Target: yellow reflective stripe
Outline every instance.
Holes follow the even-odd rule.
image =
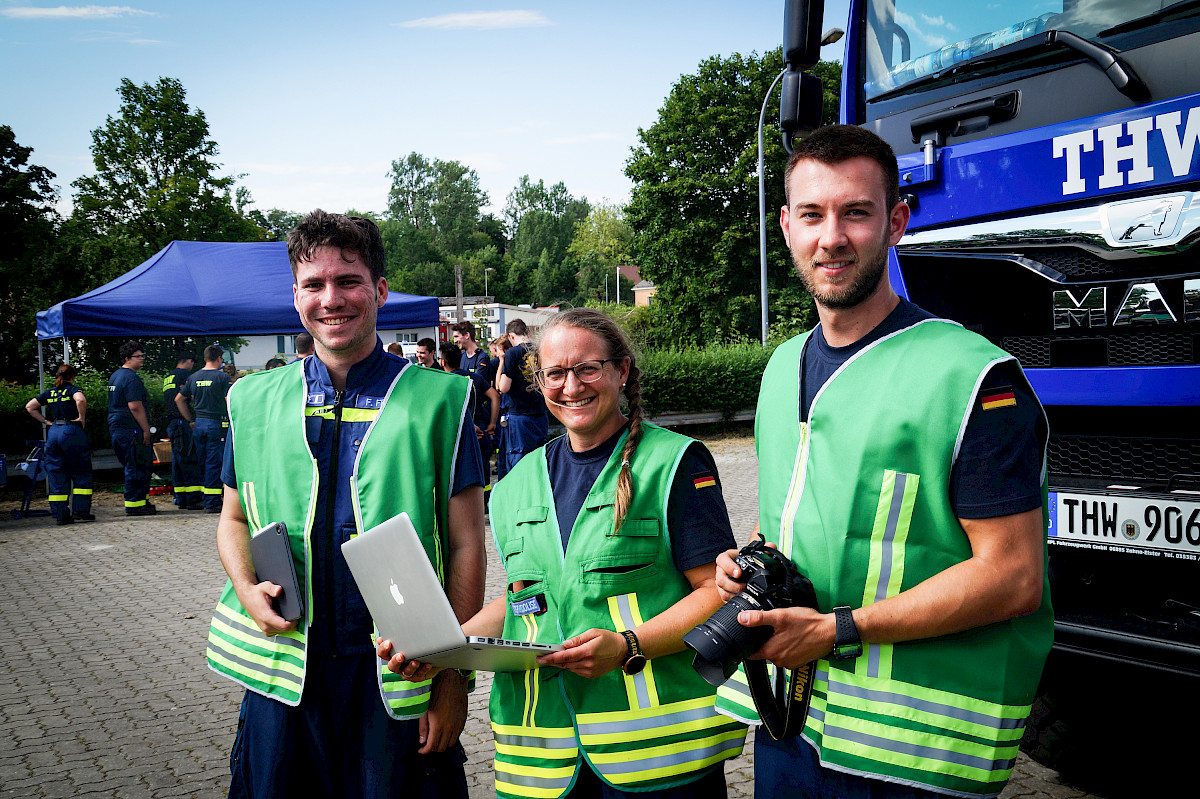
[[[815,688],[825,693],[828,704],[916,722],[925,725],[988,740],[1010,740],[1019,738],[1030,709],[1030,705],[1008,705],[893,680],[872,679],[850,672],[830,671],[826,661],[818,661]]]
[[[659,704],[659,700],[653,674],[652,662],[648,659],[645,666],[640,673],[633,675],[622,674],[627,700],[630,708],[653,708]],[[616,631],[631,630],[642,624],[643,620],[636,594],[630,593],[607,597],[607,605]]]
[[[253,482],[246,481],[241,483],[242,488],[241,497],[252,531],[260,529],[264,526],[260,522]]]
[[[89,496],[93,494],[93,489],[87,488],[88,489],[80,488],[73,488],[73,494],[78,495],[89,495]]]
[[[920,476],[886,469],[884,476],[871,535],[869,563],[861,606],[873,604],[900,593],[904,575],[907,537],[916,500]],[[855,669],[863,676],[891,679],[894,646],[890,644],[867,644],[862,657],[855,660]]]
[[[781,528],[778,532],[778,545],[782,553],[790,559],[792,555],[793,545],[793,530],[795,518],[806,479],[807,460],[809,444],[809,423],[800,423],[800,439],[780,522]]]
[[[699,770],[736,754],[741,751],[744,744],[745,728],[740,728],[704,738],[642,749],[631,752],[588,752],[588,758],[599,774],[614,784],[623,785],[670,777]]]
[[[374,422],[381,409],[355,408],[342,407],[341,420],[345,422]],[[305,408],[305,417],[313,417],[332,418],[334,408],[332,404],[322,406],[310,406]]]
[[[202,490],[202,486],[174,486],[174,493],[185,493],[198,492]]]
[[[70,495],[66,494],[56,494],[48,496],[48,502],[65,502],[69,499]]]
[[[219,495],[223,493],[223,490],[220,488],[211,488],[203,487],[202,492],[206,495]]]
[[[147,500],[134,501],[130,501],[126,500],[123,505],[127,508],[134,507],[139,507],[147,505]]]

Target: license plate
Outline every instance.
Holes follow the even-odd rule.
[[[1129,496],[1049,492],[1050,523],[1048,533],[1049,541],[1054,544],[1118,552],[1126,552],[1189,560],[1200,560],[1200,501],[1169,498],[1149,498]]]

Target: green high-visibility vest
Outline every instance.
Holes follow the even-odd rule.
[[[410,515],[426,553],[442,580],[447,541],[448,509],[457,442],[468,397],[468,380],[440,371],[404,368],[391,385],[380,409],[346,409],[360,419],[372,422],[361,443],[350,480],[356,529],[359,534],[405,511]],[[308,446],[305,422],[307,388],[302,365],[247,375],[233,385],[228,396],[239,497],[252,531],[274,522],[285,522],[307,608],[312,608],[310,537],[313,526],[319,474],[317,463]],[[239,602],[228,580],[210,626],[207,653],[210,668],[255,691],[294,707],[301,701],[305,673],[308,614],[297,631],[266,637]],[[391,673],[380,660],[379,683],[382,699],[393,719],[418,718],[427,707],[432,680],[412,684]]]
[[[620,631],[633,628],[668,609],[693,590],[673,562],[666,510],[673,478],[691,439],[643,422],[643,436],[633,460],[634,496],[621,530],[614,532],[614,506],[624,435],[584,501],[564,554],[543,447],[525,456],[493,491],[491,517],[498,551],[503,555],[509,588],[517,581],[533,583],[517,594],[508,589],[504,637],[557,644],[592,628]],[[631,677],[618,669],[592,681],[555,668],[495,674],[489,707],[496,744],[496,788],[500,796],[553,798],[563,795],[573,786],[583,756],[603,781],[625,791],[660,789],[691,782],[717,763],[741,753],[747,729],[714,711],[714,690],[691,669],[692,652],[686,651],[650,660],[642,672]],[[525,612],[527,601],[540,596],[544,601],[545,613]]]
[[[756,417],[756,444],[759,460],[760,533],[780,547],[815,584],[821,612],[838,606],[862,607],[898,594],[972,556],[969,542],[947,495],[952,467],[982,380],[995,364],[1015,360],[977,335],[943,320],[926,320],[866,347],[834,374],[813,400],[807,424],[798,422],[800,357],[807,335],[795,338],[776,349],[763,377]],[[962,796],[998,795],[1010,775],[1042,667],[1052,642],[1053,618],[1047,581],[1040,609],[1031,615],[943,637],[893,644],[866,644],[862,655],[853,661],[819,660],[804,736],[817,747],[824,765]],[[753,712],[741,675],[722,688],[722,707],[745,719]]]

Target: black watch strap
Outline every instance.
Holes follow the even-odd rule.
[[[850,659],[859,657],[863,650],[861,639],[852,615],[852,609],[847,606],[834,607],[834,612],[836,624],[835,643],[833,653],[834,659]]]

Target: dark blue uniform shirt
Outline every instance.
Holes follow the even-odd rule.
[[[713,562],[720,553],[736,546],[715,465],[707,448],[693,443],[688,448],[676,472],[668,502],[667,521],[674,564],[680,572]],[[622,433],[628,428],[628,423],[607,440],[593,449],[578,453],[571,450],[567,436],[563,434],[546,445],[547,464],[560,533],[565,551],[571,531],[586,498],[614,450]]]
[[[349,481],[357,453],[371,421],[335,420],[334,410],[338,397],[325,365],[314,355],[285,368],[304,368],[308,388],[306,424],[309,446],[318,463],[319,481],[311,541],[313,585],[309,640],[312,653],[334,655],[357,655],[375,651],[370,639],[373,624],[339,546],[356,532]],[[340,403],[344,409],[379,409],[389,388],[402,369],[414,367],[405,359],[386,353],[378,339],[373,353],[350,368]],[[482,463],[470,420],[465,418],[458,445],[453,494],[473,485],[482,485]],[[233,434],[227,437],[222,482],[233,488],[238,487],[233,459]],[[414,462],[413,468],[426,468]],[[329,412],[312,413],[321,408]]]
[[[1041,506],[1041,475],[1043,446],[1047,434],[1044,418],[1033,398],[1024,387],[1015,364],[1010,362],[994,367],[985,378],[978,397],[986,397],[997,392],[1011,392],[1016,403],[983,411],[978,400],[973,408],[951,476],[950,498],[957,517],[967,519],[999,517],[1031,510]],[[814,329],[804,353],[802,387],[799,412],[801,421],[806,419],[812,402],[821,387],[848,359],[872,343],[922,320],[936,317],[901,297],[899,304],[875,329],[855,343],[845,347],[831,347],[825,339],[821,324]],[[923,368],[920,364],[912,364],[913,369]]]
[[[53,388],[39,394],[36,399],[38,403],[44,407],[43,416],[52,421],[73,421],[78,419],[78,408],[73,398],[73,394],[81,392],[79,388],[69,383],[60,388]]]
[[[128,408],[129,401],[140,401],[149,414],[148,395],[143,382],[132,369],[122,367],[116,370],[110,378],[108,386],[108,424],[110,429],[138,429],[139,425]]]

